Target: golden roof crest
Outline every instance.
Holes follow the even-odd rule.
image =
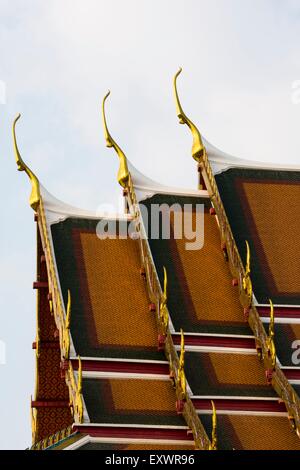
[[[38,179],[36,176],[24,162],[20,154],[17,143],[15,127],[17,122],[22,115],[18,114],[15,119],[13,123],[12,134],[13,132],[13,138],[14,150],[16,161],[18,167],[18,171],[25,171],[30,180],[32,187],[30,198],[29,202],[31,207],[36,211],[38,207],[40,200],[40,187]]]
[[[187,117],[182,108],[179,98],[177,88],[177,79],[179,75],[182,71],[182,68],[179,68],[178,72],[174,75],[174,91],[176,106],[177,115],[179,119],[179,124],[186,124],[190,129],[193,137],[192,154],[193,158],[198,162],[200,162],[204,152],[205,152],[205,148],[203,144],[201,135],[198,129],[194,123]]]
[[[119,158],[120,162],[118,173],[118,181],[120,185],[124,188],[127,186],[129,178],[129,172],[127,163],[127,159],[123,151],[115,141],[110,134],[108,129],[107,124],[105,113],[105,104],[106,100],[110,94],[109,90],[103,99],[102,106],[102,115],[104,130],[104,134],[106,142],[107,147],[113,147],[117,154]]]

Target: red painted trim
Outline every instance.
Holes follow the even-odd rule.
[[[50,407],[61,408],[69,407],[70,406],[68,401],[58,400],[39,400],[37,401],[31,401],[31,407],[34,408],[42,408],[46,407],[46,408]]]
[[[188,434],[188,429],[149,428],[127,427],[94,426],[89,424],[79,426],[74,423],[73,428],[74,431],[78,431],[82,433],[86,433],[93,437],[103,437],[122,438],[126,438],[139,439],[137,438],[150,439],[180,440],[193,441],[193,436],[190,434]]]
[[[39,345],[41,349],[60,349],[60,346],[59,341],[54,341],[48,340],[50,341],[40,341]],[[32,345],[32,349],[36,349],[36,342],[33,342]]]
[[[299,319],[300,317],[300,308],[282,307],[275,307],[274,310],[274,314],[275,318],[292,318]],[[257,307],[257,310],[261,318],[262,317],[267,317],[267,319],[270,315],[270,308],[268,307]]]
[[[43,282],[41,281],[35,281],[37,282],[33,282],[33,289],[37,289],[48,288],[48,281]]]
[[[147,363],[115,361],[103,361],[99,360],[95,361],[91,359],[91,360],[82,359],[82,369],[85,371],[110,372],[131,373],[154,374],[161,375],[169,375],[169,365],[167,362],[166,364]],[[71,361],[74,369],[78,370],[78,359],[72,359]]]
[[[185,335],[185,346],[192,346],[223,347],[232,348],[255,349],[255,338],[241,338],[210,336]],[[175,346],[176,345],[180,345],[181,338],[179,334],[172,335]]]
[[[218,411],[225,410],[233,411],[266,412],[286,412],[286,408],[284,403],[277,400],[254,400],[248,399],[244,400],[238,399],[223,399],[213,398],[217,412]],[[192,401],[194,405],[197,410],[211,410],[211,400],[209,399],[194,398]]]
[[[292,369],[286,368],[288,369],[282,369],[282,371],[285,375],[288,380],[300,380],[300,366],[299,369]]]

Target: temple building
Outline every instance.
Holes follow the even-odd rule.
[[[193,139],[192,154],[199,177],[198,188],[180,189],[165,186],[148,178],[135,168],[110,134],[105,115],[106,96],[103,101],[103,125],[106,144],[116,152],[120,163],[118,177],[124,196],[124,213],[112,216],[74,208],[58,200],[47,191],[21,157],[16,140],[16,119],[13,126],[13,140],[18,169],[27,173],[31,183],[30,205],[34,211],[37,235],[37,276],[33,286],[37,293],[36,338],[33,344],[36,361],[36,382],[31,402],[32,418],[32,450],[78,449],[239,450],[300,449],[300,245],[298,241],[300,226],[300,169],[238,159],[220,151],[206,141],[182,109],[177,90],[178,70],[174,78],[174,95],[179,122],[188,126]],[[188,236],[177,236],[185,221],[189,220],[193,229],[201,235],[200,246],[195,250]],[[151,213],[153,207],[160,207],[158,231]],[[169,223],[168,237],[162,229],[163,222]]]

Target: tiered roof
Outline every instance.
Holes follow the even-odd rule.
[[[198,164],[200,190],[185,190],[163,186],[146,177],[134,168],[108,131],[103,101],[103,119],[107,145],[114,148],[120,160],[118,180],[123,188],[127,214],[106,216],[73,208],[51,197],[22,159],[14,139],[18,166],[28,174],[32,184],[31,204],[35,212],[38,225],[38,334],[35,344],[37,355],[37,388],[33,403],[33,448],[70,449],[300,449],[300,401],[298,395],[300,369],[292,363],[291,342],[300,338],[299,263],[297,240],[299,228],[299,171],[294,168],[265,169],[266,165],[245,162],[221,153],[202,138],[198,129],[185,115],[179,101],[176,85],[177,73],[174,86],[178,117],[193,133],[192,155]],[[186,239],[178,239],[174,233],[174,221],[184,204],[190,204],[191,219],[196,223],[196,204],[204,205],[204,244],[200,250],[185,250]],[[151,219],[146,217],[142,207],[175,203],[171,217],[171,237],[167,240],[160,233],[157,239],[145,236],[145,226],[151,231]],[[116,224],[116,238],[99,239],[96,232],[99,221]],[[130,224],[135,234],[130,238],[122,238],[122,228]],[[292,234],[291,242],[281,234],[286,226]]]

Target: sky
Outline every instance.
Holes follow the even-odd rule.
[[[23,449],[31,444],[30,413],[30,396],[34,390],[34,351],[30,348],[35,336],[35,294],[31,284],[35,280],[36,248],[33,212],[28,203],[30,186],[25,174],[17,172],[13,154],[11,128],[13,119],[19,111],[22,115],[17,131],[22,156],[49,192],[67,203],[86,209],[97,209],[102,203],[116,202],[121,192],[116,179],[118,161],[113,151],[105,147],[101,119],[101,100],[109,88],[112,93],[107,103],[107,117],[111,133],[134,165],[147,176],[164,184],[195,188],[197,176],[195,164],[190,155],[191,137],[186,127],[178,125],[173,98],[172,78],[180,65],[184,69],[177,82],[184,111],[195,122],[206,139],[224,151],[239,157],[270,162],[300,164],[300,0],[114,0],[0,0],[0,154],[1,170],[0,201],[2,218],[0,236],[0,352],[5,347],[5,357],[0,365],[0,449]]]

